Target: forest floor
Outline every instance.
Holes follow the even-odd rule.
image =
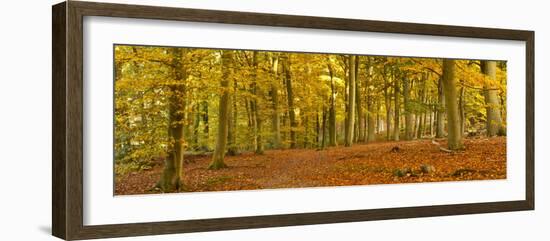
[[[366,144],[355,144],[351,147],[332,147],[322,150],[302,149],[266,150],[264,155],[246,153],[236,156],[226,156],[225,163],[230,167],[214,171],[207,168],[212,156],[206,155],[185,156],[188,163],[184,164],[183,177],[184,188],[181,192],[194,192],[240,190],[355,185],[430,182],[496,179],[506,179],[506,137],[496,137],[494,138],[466,138],[464,150],[450,153],[442,150],[431,140],[377,142]],[[115,195],[160,193],[160,190],[154,188],[155,183],[159,180],[163,166],[161,159],[150,169],[116,176],[115,187]],[[435,141],[445,148],[446,144],[445,139],[439,139]]]

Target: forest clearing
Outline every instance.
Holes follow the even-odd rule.
[[[328,148],[324,150],[270,150],[259,156],[251,152],[239,156],[225,158],[228,168],[213,171],[206,169],[212,155],[197,155],[188,157],[183,169],[183,187],[181,191],[190,192],[223,191],[307,187],[340,186],[378,184],[430,182],[471,180],[506,179],[506,150],[505,137],[489,138],[467,138],[464,143],[469,152],[449,153],[442,151],[430,140],[422,140],[391,142],[379,142],[371,144],[354,145],[350,148]],[[158,160],[149,170],[131,172],[118,177],[115,188],[116,194],[120,195],[152,193],[161,193],[160,189],[154,187],[162,172],[162,161]]]
[[[402,183],[506,179],[506,61],[334,54],[123,45],[114,45],[114,82],[114,153],[115,195],[240,190]]]

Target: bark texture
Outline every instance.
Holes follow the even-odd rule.
[[[484,75],[485,74],[487,79],[484,85],[484,96],[486,104],[486,114],[487,112],[486,121],[487,135],[490,137],[498,135],[506,135],[506,130],[502,120],[500,109],[500,103],[499,99],[498,90],[494,87],[494,83],[496,78],[496,61],[481,61],[481,69]]]
[[[171,140],[171,150],[168,156],[165,160],[165,163],[161,178],[157,186],[165,192],[171,192],[179,190],[181,186],[182,167],[183,165],[185,145],[184,130],[184,113],[186,104],[185,93],[186,92],[184,82],[186,78],[182,59],[184,55],[184,50],[175,48],[171,50],[174,82],[169,84],[170,93],[169,104],[169,130],[168,130]]]
[[[355,92],[356,83],[355,85],[356,78],[355,74],[356,56],[352,55],[349,58],[349,76],[348,87],[349,85],[348,92],[348,102],[347,123],[347,127],[345,135],[345,146],[352,146],[354,134],[354,128],[355,116],[354,118],[355,110]]]
[[[456,65],[454,60],[444,59],[443,62],[443,87],[445,98],[448,128],[448,148],[451,150],[463,149],[462,135],[460,132],[460,123],[459,108],[457,100],[457,93],[456,84],[455,69]]]
[[[216,145],[212,160],[209,166],[209,169],[218,169],[227,167],[224,162],[225,152],[226,154],[228,136],[229,122],[230,105],[229,96],[229,80],[231,73],[231,65],[233,57],[232,51],[228,50],[224,50],[222,53],[222,67],[221,94],[219,104],[219,110],[218,133],[216,141]]]

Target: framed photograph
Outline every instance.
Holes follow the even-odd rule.
[[[53,158],[52,231],[54,236],[70,240],[363,221],[528,210],[534,210],[534,32],[530,31],[241,12],[237,12],[71,1],[53,5],[53,77]]]

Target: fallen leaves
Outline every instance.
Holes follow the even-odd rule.
[[[187,156],[183,176],[184,192],[220,191],[333,186],[404,183],[506,179],[506,137],[500,137],[481,139],[477,138],[465,139],[465,150],[449,153],[440,151],[439,145],[434,145],[431,140],[423,140],[392,142],[379,142],[364,144],[356,144],[351,147],[333,147],[322,150],[296,149],[276,150],[267,150],[263,156],[247,152],[237,156],[227,156],[225,161],[229,168],[214,171],[206,169],[212,156]],[[115,195],[154,193],[160,192],[152,188],[162,173],[162,160],[160,160],[150,169],[116,176],[115,187]],[[446,145],[445,140],[438,140],[442,147]]]

